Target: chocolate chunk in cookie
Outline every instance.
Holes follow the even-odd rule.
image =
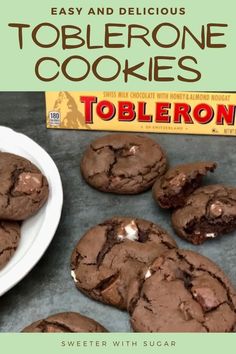
[[[120,217],[115,217],[90,229],[81,239],[78,243],[72,255],[71,264],[71,275],[73,276],[76,287],[89,296],[95,299],[122,309],[126,309],[127,301],[127,293],[130,282],[135,278],[139,278],[143,271],[144,266],[150,263],[157,257],[167,250],[177,247],[175,241],[161,228],[157,225],[145,220]]]
[[[236,293],[234,288],[224,273],[211,261],[207,258],[197,253],[185,250],[176,249],[167,252],[162,256],[155,260],[146,272],[146,276],[138,282],[132,284],[129,290],[128,308],[131,315],[131,324],[134,330],[138,332],[233,332],[236,321]]]
[[[14,254],[18,246],[20,239],[20,227],[19,223],[12,221],[0,221],[0,270],[5,266],[12,257]]]
[[[114,134],[107,135],[92,142],[85,152],[81,164],[81,171],[83,176],[88,183],[95,188],[104,192],[110,192],[120,194],[134,194],[142,192],[150,188],[153,184],[157,177],[161,176],[166,170],[167,163],[165,155],[159,144],[147,137],[128,134]]]
[[[43,177],[41,173],[34,173],[28,172],[24,172],[19,174],[18,179],[13,190],[16,195],[17,191],[19,194],[19,195],[23,193],[31,195],[29,194],[31,194],[38,191],[42,188],[43,182]]]
[[[20,156],[8,153],[2,152],[0,154],[0,219],[15,220],[23,220],[31,216],[37,212],[47,200],[48,196],[48,183],[46,178],[35,165],[28,160]]]
[[[187,164],[179,165],[168,170],[165,175],[159,178],[155,183],[153,187],[153,196],[157,203],[163,208],[175,208],[184,205],[186,198],[201,184],[202,178],[206,175],[208,171],[213,172],[216,167],[216,163],[212,162],[196,162]]]
[[[65,332],[63,333],[69,332],[73,333],[80,332],[108,332],[105,328],[97,322],[90,318],[81,315],[81,314],[73,312],[65,312],[63,313],[59,313],[33,323],[22,330],[22,332],[35,332],[48,333]]]
[[[198,189],[191,195],[187,198],[184,206],[174,211],[172,215],[172,225],[178,235],[182,238],[192,243],[197,245],[202,243],[206,240],[213,239],[222,234],[228,233],[236,229],[236,188],[228,187],[221,185],[209,185]]]

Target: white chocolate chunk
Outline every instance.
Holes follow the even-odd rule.
[[[138,229],[134,221],[132,219],[131,223],[125,226],[126,238],[132,241],[134,241],[138,240]]]
[[[117,238],[122,241],[124,238],[124,236],[122,235],[118,235]]]
[[[124,234],[120,234],[117,236],[119,240],[123,240],[124,238],[128,239],[132,241],[137,241],[138,239],[138,229],[133,219],[130,223],[125,226],[124,225],[123,231],[124,229]]]
[[[78,281],[76,278],[75,270],[74,272],[72,269],[71,274],[72,278],[73,278],[75,283],[79,282]]]
[[[134,146],[136,145],[132,146],[129,150],[129,152],[132,152],[130,153],[135,154],[138,149],[138,146]]]
[[[205,237],[210,238],[215,238],[216,236],[216,234],[214,233],[207,233],[206,232]]]
[[[151,277],[152,274],[149,268],[145,274],[145,279],[149,279],[147,278]]]

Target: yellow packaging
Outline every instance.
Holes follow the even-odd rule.
[[[47,128],[63,129],[102,130],[141,132],[196,134],[225,135],[236,135],[235,117],[236,115],[236,93],[190,92],[92,92],[47,92],[46,95]]]

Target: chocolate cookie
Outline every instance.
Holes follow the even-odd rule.
[[[166,170],[167,164],[165,154],[159,145],[151,139],[146,137],[128,134],[114,134],[107,135],[92,142],[85,152],[81,162],[81,171],[83,176],[88,183],[95,188],[104,192],[110,192],[120,194],[137,194],[150,188],[153,184],[157,177],[161,176]]]
[[[35,165],[26,159],[17,155],[3,152],[0,152],[0,219],[17,220],[23,220],[35,214],[48,198],[48,183],[46,178]]]
[[[203,178],[207,173],[209,171],[213,172],[216,167],[216,163],[212,162],[196,162],[187,164],[179,165],[168,170],[165,175],[158,179],[155,183],[153,187],[153,196],[157,203],[163,208],[175,208],[184,205],[186,197],[190,195],[200,184]]]
[[[19,223],[11,221],[0,221],[0,270],[6,265],[11,258],[15,252],[18,246],[20,239],[20,227]]]
[[[172,213],[172,225],[178,235],[182,238],[192,243],[197,245],[202,243],[206,240],[214,238],[221,234],[230,232],[236,229],[236,188],[228,187],[221,185],[209,185],[198,189],[186,199],[185,205]]]
[[[131,324],[134,330],[138,332],[233,332],[235,327],[236,317],[236,292],[232,285],[223,272],[211,261],[207,258],[197,253],[189,251],[176,249],[168,252],[164,255],[156,259],[146,272],[142,282],[134,282],[130,288],[129,297],[129,311],[131,315]]]
[[[81,239],[78,243],[72,255],[71,263],[72,275],[74,279],[76,287],[89,296],[95,299],[122,309],[126,309],[127,303],[127,293],[129,284],[132,279],[138,277],[145,265],[150,263],[158,256],[167,250],[177,247],[175,241],[162,229],[157,225],[145,220],[120,217],[115,217],[90,229]]]
[[[65,312],[63,313],[59,313],[33,323],[22,330],[22,332],[38,332],[47,333],[66,332],[70,332],[74,333],[79,332],[108,332],[105,328],[97,322],[90,318],[81,315],[81,314],[73,312]]]

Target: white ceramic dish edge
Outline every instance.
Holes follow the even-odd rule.
[[[40,168],[47,178],[49,183],[49,197],[47,202],[37,214],[24,223],[26,227],[34,222],[33,218],[41,218],[41,224],[36,237],[32,241],[31,245],[19,259],[16,263],[7,265],[0,273],[0,296],[4,294],[25,277],[37,263],[45,252],[53,238],[60,220],[63,202],[63,192],[61,179],[57,168],[53,160],[44,149],[31,139],[25,135],[6,127],[0,126],[0,151],[2,148],[1,143],[5,141],[5,146],[9,144],[9,152],[17,153],[17,145],[26,151],[25,157],[27,157]],[[14,152],[10,150],[11,145],[10,141],[13,141],[13,145],[16,146]],[[2,150],[7,151],[8,149],[5,148]],[[19,152],[19,155],[25,155],[23,154]],[[31,155],[31,159],[27,156]]]

